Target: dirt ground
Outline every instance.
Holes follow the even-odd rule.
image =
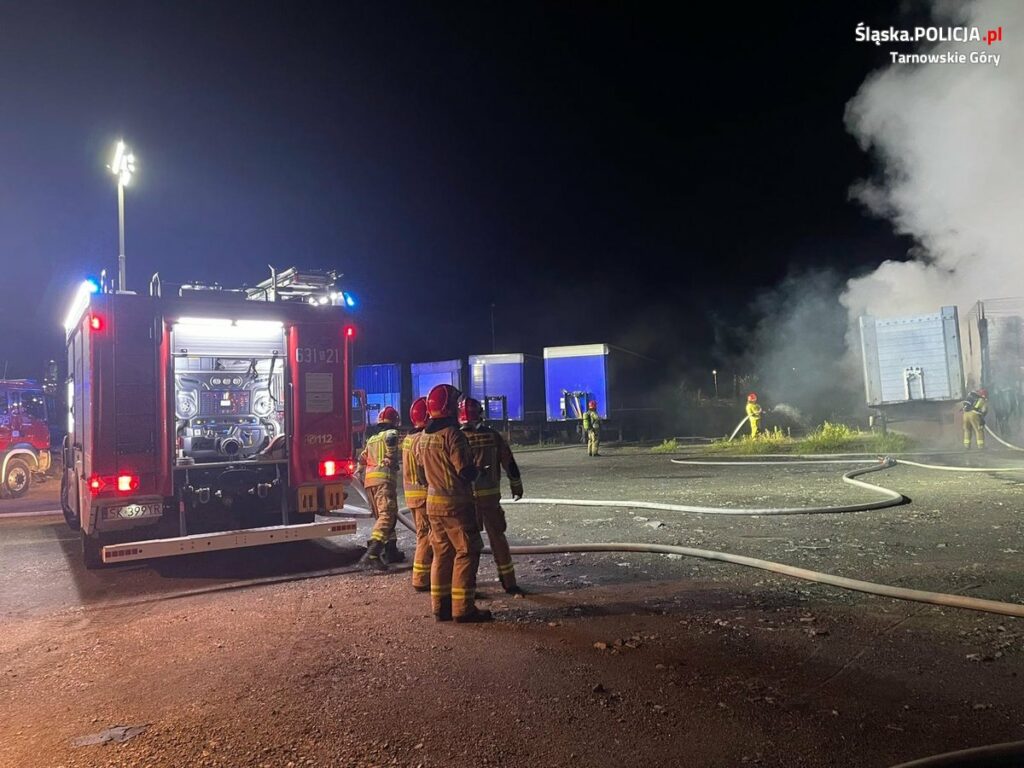
[[[870,597],[722,564],[637,554],[525,556],[516,561],[526,598],[509,598],[496,587],[494,565],[485,559],[480,584],[499,620],[490,626],[434,624],[426,597],[411,591],[407,567],[376,576],[356,568],[367,524],[356,537],[196,556],[86,573],[79,565],[75,539],[58,517],[4,519],[0,516],[0,767],[12,766],[560,766],[886,766],[937,752],[1024,737],[1024,707],[1018,676],[1024,672],[1024,624],[1019,620]],[[912,502],[893,509],[842,515],[731,517],[631,510],[624,504],[602,508],[508,505],[512,543],[647,541],[719,549],[892,584],[1024,603],[1021,510],[1024,474],[942,473],[899,467],[864,478],[902,491]],[[520,455],[529,496],[661,501],[722,506],[828,504],[874,497],[838,482],[841,466],[733,467],[672,465],[667,457],[615,449],[592,461],[574,449]],[[118,725],[146,726],[139,736],[120,744],[73,746],[73,741]],[[1008,465],[1010,458],[993,454],[985,462]]]

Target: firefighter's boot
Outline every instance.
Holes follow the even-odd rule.
[[[371,539],[368,543],[367,550],[362,561],[365,565],[381,570],[387,569],[387,564],[382,557],[384,546],[379,540]]]
[[[472,612],[459,616],[454,616],[454,623],[483,623],[490,622],[494,619],[490,610],[475,608]]]
[[[440,603],[435,606],[433,615],[436,622],[446,622],[452,620],[452,606],[451,597],[441,598]]]
[[[388,540],[384,547],[383,556],[387,563],[391,564],[404,562],[406,558],[405,554],[397,548],[397,541],[393,540]]]

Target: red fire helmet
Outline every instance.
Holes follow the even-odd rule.
[[[987,388],[979,388],[977,391],[978,395],[979,395],[984,398],[988,399],[988,393]]]
[[[421,397],[414,400],[411,406],[409,414],[410,420],[414,427],[419,428],[423,428],[426,424],[429,418],[427,404],[427,398]]]
[[[400,423],[400,416],[397,410],[390,406],[386,406],[380,410],[377,420],[378,424],[388,424],[392,426],[398,426]]]
[[[480,401],[476,399],[467,397],[462,399],[459,404],[459,423],[464,424],[480,421],[483,415],[483,410]]]
[[[747,398],[748,402],[756,402],[758,398],[757,399],[757,394],[752,392],[753,393],[749,393]]]
[[[458,403],[462,393],[454,386],[447,384],[440,384],[432,388],[427,395],[427,408],[429,416],[433,418],[453,417],[457,415]]]
[[[596,411],[597,409],[597,404],[596,400],[590,400],[588,403],[588,410],[591,410]]]

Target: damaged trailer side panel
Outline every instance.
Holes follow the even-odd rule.
[[[866,399],[867,405],[875,407],[926,401],[937,402],[959,401],[965,394],[957,307],[946,306],[936,313],[892,318],[860,317],[860,325]]]

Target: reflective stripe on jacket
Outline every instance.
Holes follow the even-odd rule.
[[[435,420],[421,433],[415,446],[416,470],[419,482],[427,486],[427,513],[431,516],[452,516],[464,512],[473,505],[472,483],[477,474],[469,444],[454,419]]]
[[[600,431],[601,419],[599,415],[596,411],[588,410],[583,415],[583,429],[587,431],[591,430]]]
[[[474,493],[476,497],[501,496],[501,468],[508,475],[513,495],[522,495],[522,482],[520,472],[510,448],[499,432],[487,426],[473,427],[467,424],[463,429],[472,451],[474,462],[481,472],[474,484]]]
[[[746,405],[746,415],[751,418],[759,418],[762,414],[762,408],[758,403],[754,402],[748,402]]]
[[[406,504],[411,508],[420,508],[425,505],[427,496],[427,488],[418,481],[415,463],[415,453],[416,447],[423,430],[416,430],[404,438],[402,444],[402,477]]]
[[[366,470],[363,486],[370,487],[386,483],[395,483],[396,477],[396,471],[399,459],[398,431],[390,428],[379,431],[368,439],[359,459],[359,463],[365,466]]]

